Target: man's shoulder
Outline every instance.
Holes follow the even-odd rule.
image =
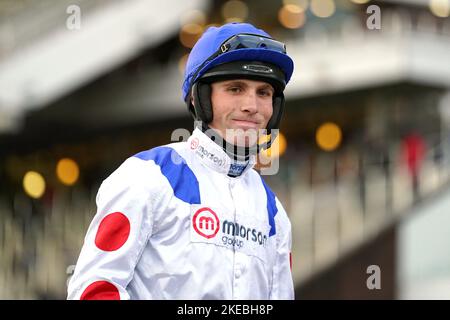
[[[200,197],[198,187],[198,180],[192,169],[188,164],[185,157],[187,153],[183,142],[179,142],[157,147],[144,151],[138,153],[126,160],[123,165],[129,167],[133,166],[136,168],[126,169],[133,172],[133,174],[139,173],[134,180],[140,179],[138,183],[146,189],[159,194],[164,190],[182,200],[191,203],[199,203]]]
[[[134,184],[145,181],[149,181],[156,176],[161,174],[162,167],[169,167],[175,164],[184,162],[184,160],[177,149],[180,149],[179,143],[171,143],[173,144],[164,145],[151,148],[147,150],[141,151],[125,159],[104,181],[105,182],[115,181],[120,180],[124,185],[129,184]]]
[[[163,164],[169,160],[175,160],[184,156],[183,147],[185,144],[185,142],[177,142],[170,144],[159,146],[146,150],[137,153],[132,156],[128,159],[135,158],[145,161],[149,161],[151,160],[155,163],[159,165]]]
[[[189,159],[190,155],[186,147],[186,142],[178,142],[160,146],[159,146],[143,151],[137,153],[126,160],[121,166],[134,167],[125,170],[130,170],[134,172],[140,171],[144,174],[151,174],[159,176],[163,174],[172,184],[172,180],[178,176],[187,176],[196,179],[191,167],[192,163]]]

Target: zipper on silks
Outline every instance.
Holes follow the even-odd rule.
[[[232,191],[232,186],[231,188],[232,181],[233,180],[229,179],[228,184],[229,191],[233,206],[233,222],[235,226],[236,224],[236,208],[234,199]],[[233,282],[232,295],[232,299],[235,299],[235,291],[234,293],[235,285],[235,270],[236,270],[235,266],[236,260],[235,262],[236,250],[235,246],[234,244],[233,246]],[[233,243],[235,244],[236,242],[236,232],[234,232],[233,237]]]

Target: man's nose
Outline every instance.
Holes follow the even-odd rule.
[[[251,113],[256,113],[258,109],[258,103],[257,96],[256,92],[247,92],[242,101],[241,106],[241,110],[244,111]]]

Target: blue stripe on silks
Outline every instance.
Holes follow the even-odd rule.
[[[265,182],[261,176],[260,176],[267,195],[267,207],[269,224],[271,227],[269,234],[269,237],[274,235],[276,234],[275,217],[278,211],[276,204],[275,195],[270,188]]]
[[[169,147],[158,147],[139,153],[133,156],[143,160],[153,160],[161,169],[162,174],[167,178],[173,190],[175,196],[181,200],[190,204],[200,204],[200,194],[198,181],[192,170],[187,165],[184,159],[173,149]]]

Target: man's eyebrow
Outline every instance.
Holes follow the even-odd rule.
[[[275,91],[272,85],[271,85],[267,83],[265,84],[260,86],[258,89],[262,90],[263,89],[269,89],[274,92]]]
[[[232,85],[243,85],[247,86],[247,85],[244,81],[240,80],[228,80],[223,83],[223,85],[227,86]]]
[[[226,86],[239,85],[244,86],[248,86],[248,84],[244,81],[238,79],[236,80],[228,80],[223,82],[223,85]],[[268,83],[265,83],[263,84],[256,89],[260,90],[269,89],[273,91],[275,91],[272,85]]]

